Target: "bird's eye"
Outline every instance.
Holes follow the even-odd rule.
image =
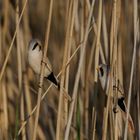
[[[32,49],[33,50],[39,45],[38,42],[36,42]]]
[[[102,77],[104,74],[104,72],[102,67],[100,67],[100,72]]]

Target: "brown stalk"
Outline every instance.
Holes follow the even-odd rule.
[[[95,1],[92,1],[92,5],[90,11],[90,13],[88,18],[88,22],[86,27],[84,39],[83,45],[82,48],[83,46],[81,53],[79,62],[78,67],[78,68],[75,81],[73,92],[71,105],[70,106],[68,121],[66,128],[64,139],[67,140],[69,136],[71,124],[72,122],[72,118],[75,104],[77,97],[78,87],[81,70],[82,64],[84,58],[86,46],[86,44],[88,36],[88,31],[90,27],[90,23],[93,10],[94,2]]]
[[[113,95],[112,82],[114,66],[116,61],[117,53],[117,44],[115,44],[117,40],[116,39],[117,32],[116,15],[116,2],[115,0],[113,4],[112,17],[111,26],[110,41],[110,73],[109,86],[107,87],[107,91],[106,91],[108,95],[107,102],[106,110],[104,115],[105,115],[103,122],[103,133],[102,140],[105,140],[107,136],[108,120],[109,114],[108,116],[109,112],[109,106],[111,105],[111,101],[110,97],[112,93]],[[112,124],[112,118],[110,115],[110,122],[111,120],[110,124]],[[112,136],[113,134],[111,133],[111,137],[114,137]],[[111,111],[110,113],[112,113]]]
[[[8,140],[8,124],[9,126],[8,119],[8,107],[7,98],[7,94],[5,81],[4,79],[1,85],[1,92],[3,93],[2,96],[2,103],[0,104],[4,104],[1,106],[3,106],[3,110],[4,110],[3,114],[4,115],[0,114],[0,118],[1,122],[2,122],[4,123],[0,125],[4,127],[0,128],[2,130],[3,134],[3,139]]]
[[[59,99],[58,114],[57,121],[56,136],[56,140],[62,139],[63,135],[62,132],[64,131],[64,127],[65,123],[67,122],[62,123],[61,118],[63,118],[63,113],[64,113],[64,117],[64,121],[66,121],[67,115],[68,114],[65,114],[68,111],[67,110],[67,100],[63,98],[65,97],[63,95],[62,91],[63,93],[63,89],[62,87],[64,86],[65,76],[66,69],[65,68],[66,63],[68,54],[68,48],[70,44],[69,43],[69,37],[71,37],[70,34],[70,28],[71,28],[70,26],[72,21],[71,18],[72,20],[72,15],[71,13],[73,8],[72,8],[74,5],[74,1],[71,1],[70,4],[70,6],[68,14],[69,18],[68,16],[68,23],[66,31],[65,45],[64,48],[64,54],[62,67],[62,71],[60,85],[60,94]],[[63,108],[62,107],[63,103],[65,105],[64,108]],[[64,109],[65,113],[64,112],[61,111]],[[63,127],[63,131],[62,129]]]
[[[2,69],[0,73],[0,82],[2,79],[3,75],[5,71],[6,66],[10,55],[11,51],[13,47],[14,41],[15,40],[18,28],[18,26],[16,26],[16,27],[13,38],[12,39],[10,46],[8,50],[8,52],[5,59]],[[21,21],[25,8],[28,0],[26,0],[23,7],[22,11],[19,17],[19,19],[17,25],[19,25]]]
[[[136,60],[136,56],[137,46],[136,48],[137,43],[138,27],[139,26],[138,23],[139,23],[138,20],[138,15],[137,11],[138,13],[138,9],[137,2],[138,4],[137,0],[134,0],[134,6],[133,4],[134,8],[133,6],[134,10],[134,46],[133,51],[132,62],[131,67],[130,80],[129,87],[128,96],[127,111],[126,120],[125,127],[124,136],[124,140],[127,140],[127,131],[129,126],[131,130],[132,128],[132,132],[135,132],[135,129],[133,125],[132,127],[128,125],[129,123],[128,124],[129,120],[129,113],[131,100],[132,90],[132,85],[134,72],[134,68]]]
[[[45,64],[46,63],[42,63],[41,67],[40,78],[38,92],[37,103],[37,107],[35,119],[34,131],[33,132],[33,138],[31,139],[36,140],[37,130],[39,115],[40,107],[41,99],[42,89],[44,74]],[[47,51],[48,47],[49,35],[50,31],[50,27],[52,15],[53,1],[53,0],[50,1],[49,13],[48,24],[46,32],[45,46],[44,49],[43,58],[42,58],[44,62],[45,62]]]

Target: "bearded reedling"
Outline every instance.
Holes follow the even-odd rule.
[[[52,68],[51,64],[48,58],[46,58],[45,62],[42,61],[42,59],[43,55],[41,42],[37,39],[33,39],[29,42],[28,51],[28,61],[30,66],[37,75],[41,74],[40,73],[41,67],[41,63],[43,63],[41,62],[45,63],[44,78],[48,80],[54,84],[56,87],[57,85],[58,90],[60,90],[60,84],[58,80],[54,74]],[[69,100],[71,101],[71,97],[69,95],[65,90],[63,87],[63,89],[64,93],[68,99]]]
[[[108,87],[109,87],[110,75],[110,69],[109,65],[104,64],[100,64],[98,68],[97,69],[99,77],[99,78],[102,88],[106,93],[107,94],[107,92],[106,92]],[[113,76],[113,82],[112,80],[113,86],[113,90],[116,90],[116,87],[118,91],[117,94],[118,92],[117,97],[117,104],[119,107],[123,116],[125,116],[122,118],[126,119],[127,111],[126,105],[124,101],[125,97],[124,98],[124,93],[121,85],[120,84],[119,82],[118,87],[115,86],[115,79]],[[129,130],[133,133],[135,132],[134,127],[133,121],[130,114],[129,113],[128,120],[128,126]],[[112,95],[112,99],[114,96],[116,95]],[[115,93],[114,91],[113,93]]]

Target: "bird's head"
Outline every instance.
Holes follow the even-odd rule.
[[[107,88],[106,87],[109,74],[109,66],[106,64],[100,64],[97,69],[99,78],[100,81],[103,89]]]
[[[30,52],[31,51],[36,51],[34,50],[39,51],[41,50],[41,45],[42,47],[40,40],[36,39],[32,39],[29,43],[29,48],[28,46]]]

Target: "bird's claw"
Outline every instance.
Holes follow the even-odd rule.
[[[43,62],[46,66],[47,62],[47,59],[45,58],[44,57],[41,61],[42,64]]]

